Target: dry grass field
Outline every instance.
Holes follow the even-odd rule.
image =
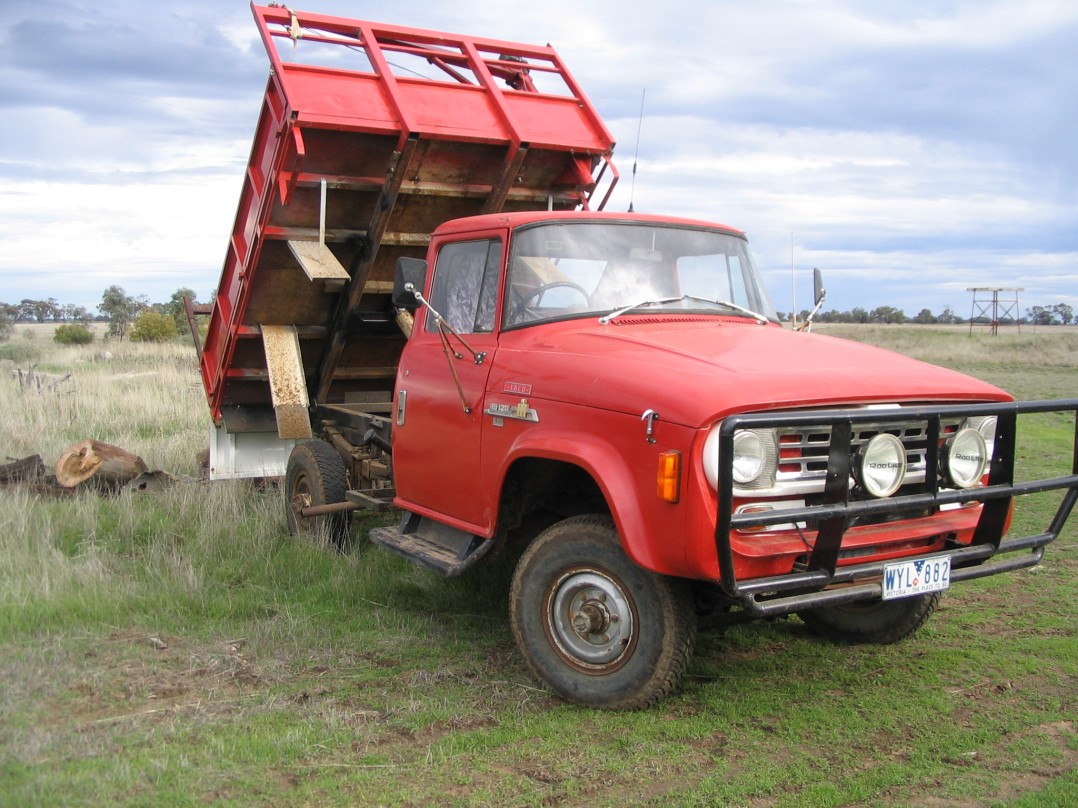
[[[530,679],[514,648],[506,616],[509,562],[448,582],[362,542],[346,554],[288,537],[280,491],[239,482],[208,484],[198,479],[197,452],[207,444],[207,412],[191,344],[101,343],[66,349],[37,333],[0,344],[0,457],[40,454],[50,465],[68,444],[89,437],[122,446],[181,479],[174,487],[153,494],[105,495],[89,490],[58,498],[27,487],[0,491],[0,805],[232,805],[941,806],[1073,806],[1078,796],[1078,525],[1071,523],[1038,568],[954,587],[923,631],[896,646],[842,646],[820,641],[796,617],[706,632],[681,690],[655,708],[633,713],[605,713],[565,705]],[[1078,332],[1057,328],[991,336],[941,328],[825,326],[818,331],[879,344],[979,375],[1027,398],[1078,396]],[[1027,473],[1066,473],[1072,424],[1044,416],[1028,424],[1018,463]],[[66,380],[43,392],[22,389],[11,372],[30,368]],[[1051,499],[1020,511],[1016,530],[1040,529],[1055,505]]]
[[[106,341],[104,325],[95,323],[96,341],[88,346],[60,346],[52,341],[53,324],[18,326],[12,339],[0,345],[0,356],[15,355],[20,361],[0,358],[4,376],[9,379],[20,370],[47,375],[49,385],[70,373],[70,377],[46,394],[20,396],[0,413],[6,443],[1,448],[8,456],[19,457],[36,452],[52,463],[66,446],[88,437],[119,445],[141,454],[150,466],[182,474],[197,473],[196,450],[207,444],[208,416],[192,343],[179,341],[164,344]]]

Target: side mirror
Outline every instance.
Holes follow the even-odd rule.
[[[813,272],[814,284],[814,307],[805,320],[796,330],[801,331],[811,331],[814,317],[818,313],[826,295],[826,291],[823,285],[822,274],[818,268],[814,268]]]
[[[406,257],[400,257],[397,262],[392,295],[392,302],[395,308],[401,308],[414,312],[418,306],[418,302],[412,290],[417,291],[421,294],[424,290],[427,270],[427,262],[422,259]]]

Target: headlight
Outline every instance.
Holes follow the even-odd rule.
[[[946,444],[946,468],[949,479],[957,488],[969,488],[978,483],[984,474],[988,460],[986,441],[978,429],[967,427],[955,434]]]
[[[859,462],[856,467],[858,481],[870,495],[880,498],[891,496],[902,484],[905,477],[907,465],[905,448],[899,437],[886,433],[879,433],[863,445],[858,453]]]
[[[751,431],[740,431],[735,433],[733,444],[734,457],[732,466],[733,478],[735,482],[744,485],[752,482],[759,478],[766,461],[764,445],[759,434]]]
[[[766,488],[772,486],[777,463],[776,440],[773,430],[739,430],[734,434],[733,445],[732,472],[734,484],[740,486],[750,486],[755,489]],[[717,424],[709,434],[705,442],[704,448],[703,464],[705,475],[712,488],[718,490],[719,478],[719,459],[718,455],[719,435],[719,428]]]

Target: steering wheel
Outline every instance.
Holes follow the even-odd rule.
[[[528,319],[537,319],[531,307],[540,303],[542,298],[549,290],[557,288],[569,288],[579,293],[584,300],[586,306],[590,306],[590,299],[586,290],[576,283],[569,281],[556,281],[548,283],[541,284],[525,297],[522,295],[517,307],[517,315],[514,319],[519,322],[525,321],[524,315],[528,315]]]

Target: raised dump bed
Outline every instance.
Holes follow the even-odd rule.
[[[553,49],[291,11],[282,7],[251,6],[272,65],[228,250],[200,362],[214,423],[222,434],[267,433],[265,443],[311,436],[310,405],[358,404],[372,413],[389,409],[403,336],[388,298],[398,257],[424,257],[433,229],[448,219],[484,213],[538,209],[601,208],[617,177],[609,159],[614,140]]]

